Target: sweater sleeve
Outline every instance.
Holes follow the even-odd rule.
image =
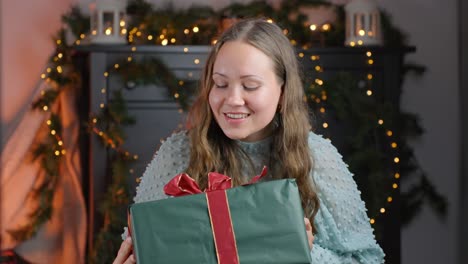
[[[170,136],[163,143],[150,162],[142,176],[141,181],[136,190],[136,195],[134,198],[134,202],[136,203],[162,199],[167,197],[163,190],[163,186],[173,177],[187,169],[189,158],[189,141],[186,132],[179,132]]]
[[[155,154],[142,175],[140,184],[136,189],[136,194],[134,198],[134,202],[137,203],[162,199],[167,198],[163,190],[164,185],[176,175],[185,171],[188,166],[190,153],[189,148],[189,140],[185,131],[175,133],[166,139]],[[127,228],[124,228],[124,233],[121,235],[124,240],[128,234]]]
[[[308,138],[314,162],[314,169],[311,174],[316,186],[320,202],[320,208],[315,219],[315,223],[318,230],[311,253],[313,263],[370,263],[384,263],[384,253],[376,241],[366,213],[365,205],[360,196],[360,192],[347,166],[343,161],[341,156],[330,141],[311,133]]]

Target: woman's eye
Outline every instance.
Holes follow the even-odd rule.
[[[249,90],[254,90],[258,88],[259,86],[257,85],[249,84],[245,84],[243,85],[244,89]]]
[[[221,84],[215,83],[215,86],[218,88],[226,88],[227,86],[227,84],[225,84],[219,83]]]

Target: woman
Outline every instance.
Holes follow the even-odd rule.
[[[374,239],[365,208],[351,174],[334,147],[326,140],[310,131],[308,110],[303,100],[304,94],[294,50],[280,28],[274,24],[261,20],[244,20],[234,25],[220,37],[209,56],[202,76],[200,92],[189,116],[189,131],[173,134],[162,146],[147,168],[138,187],[135,202],[140,202],[165,198],[162,188],[175,174],[186,172],[196,180],[203,190],[207,184],[207,173],[213,171],[221,172],[232,177],[235,186],[249,181],[245,175],[256,175],[265,164],[270,172],[267,179],[295,178],[300,191],[313,263],[382,263],[384,254]],[[130,254],[132,245],[128,237],[124,240],[114,263],[135,263],[134,256]]]

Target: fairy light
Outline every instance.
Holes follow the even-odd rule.
[[[390,195],[387,199],[387,202],[390,203],[394,200],[393,199]]]
[[[367,73],[367,78],[368,80],[372,80],[373,79],[373,75],[369,73],[368,75]]]
[[[317,29],[317,25],[313,24],[311,25],[309,26],[311,27],[309,27],[311,31],[315,31]]]
[[[199,59],[195,59],[194,62],[195,64],[199,64],[200,62],[200,60]]]
[[[393,142],[391,144],[392,149],[393,148],[397,148],[397,143]]]
[[[400,177],[400,173],[395,173],[394,176],[395,179],[399,179]]]
[[[190,33],[190,30],[188,29],[184,29],[183,33],[184,31],[184,35],[185,33],[186,35]]]
[[[173,44],[176,43],[176,39],[175,38],[171,38],[170,42]]]
[[[186,47],[183,48],[184,53],[187,53],[189,49]]]
[[[63,141],[60,140],[56,143],[60,146],[64,145],[63,144]]]
[[[41,79],[45,79],[46,78],[46,74],[42,73],[44,74],[41,74]]]
[[[52,135],[56,135],[56,130],[51,130],[50,133]]]
[[[114,68],[117,69],[119,68],[119,64],[114,64]]]
[[[104,74],[104,78],[105,76],[106,78],[110,75],[109,74],[108,72],[104,72],[103,76]]]
[[[323,31],[327,31],[330,30],[330,24],[327,23],[322,25],[322,29]]]
[[[380,213],[383,213],[381,214],[385,213],[386,209],[385,208],[381,208],[380,211]]]
[[[46,105],[44,105],[43,108],[44,111],[48,111],[48,106]]]
[[[374,60],[373,59],[369,59],[367,63],[370,65],[374,64]]]
[[[46,123],[49,127],[52,123],[52,122],[50,119],[46,121]]]
[[[194,26],[196,27],[193,27],[192,31],[195,33],[198,33],[199,31],[199,30],[198,26]]]
[[[369,97],[370,96],[373,94],[372,90],[367,90],[366,93]]]
[[[323,128],[328,128],[329,127],[328,123],[325,122],[322,124]]]
[[[57,57],[61,59],[63,56],[63,54],[62,53],[58,53]]]
[[[305,57],[304,56],[304,53],[301,52],[297,55],[301,58]]]
[[[357,44],[353,41],[351,41],[350,44],[351,47],[353,47]]]
[[[392,187],[394,188],[392,189],[397,189],[398,188],[398,184],[397,183],[393,183]]]
[[[365,35],[365,31],[361,29],[361,31],[360,29],[358,33],[360,36],[364,36]]]
[[[397,157],[394,158],[394,163],[399,163],[400,159]]]
[[[101,91],[102,94],[105,94],[106,93],[106,89],[104,88],[102,88]]]
[[[269,23],[273,23],[273,21],[270,17],[270,19],[267,19],[268,24]]]
[[[385,122],[381,119],[379,119],[378,122],[379,125],[383,125],[384,123]]]
[[[371,218],[370,220],[370,224],[375,224],[375,219]]]
[[[168,44],[168,40],[166,39],[165,39],[161,41],[161,43],[164,47],[165,46]]]
[[[148,35],[147,39],[150,40],[154,39],[153,38],[153,36],[152,35]]]
[[[363,41],[362,40],[358,40],[357,43],[360,47],[361,46],[363,45]]]

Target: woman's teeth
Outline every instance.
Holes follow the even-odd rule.
[[[249,116],[249,114],[233,114],[227,113],[226,116],[233,119],[240,119],[245,118]]]

